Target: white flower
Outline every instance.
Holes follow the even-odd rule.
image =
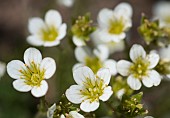
[[[67,27],[65,23],[63,24],[62,25],[62,20],[61,16],[59,12],[55,10],[50,10],[46,13],[45,17],[45,21],[44,21],[40,18],[36,17],[29,20],[28,29],[31,34],[32,35],[28,36],[27,41],[29,43],[32,45],[37,46],[43,46],[48,47],[55,46],[60,44],[60,40],[63,39],[66,34],[66,27]]]
[[[101,32],[97,29],[94,33],[92,33],[91,37],[93,42],[95,46],[100,45],[101,45],[101,44],[106,46],[109,50],[109,53],[112,54],[112,53],[124,50],[125,47],[124,40],[122,40],[118,42],[111,41],[107,42],[102,41],[99,36],[98,34]]]
[[[105,42],[114,41],[114,42],[118,42],[126,37],[126,33],[125,33],[132,25],[131,18],[132,10],[131,6],[127,3],[122,3],[124,4],[119,5],[113,10],[105,8],[104,8],[100,11],[98,15],[98,19],[97,19],[99,24],[98,33],[98,35],[99,39]]]
[[[134,90],[139,90],[141,87],[141,82],[139,81],[142,81],[145,86],[148,87],[157,86],[159,85],[161,81],[161,77],[157,71],[153,70],[154,67],[158,64],[159,60],[159,55],[155,53],[151,53],[148,55],[146,55],[146,53],[142,46],[140,45],[134,44],[130,50],[130,57],[132,61],[133,62],[131,62],[124,60],[120,60],[117,64],[117,71],[123,76],[128,76],[127,82],[130,87]]]
[[[170,27],[170,2],[166,1],[162,1],[160,2],[159,2],[154,6],[153,11],[154,17],[159,19],[160,23],[160,27]]]
[[[88,49],[85,48],[87,47],[77,47],[75,50],[75,56],[76,58],[80,63],[75,64],[73,68],[73,70],[77,68],[82,66],[86,66],[90,67],[93,71],[95,74],[100,68],[105,67],[103,68],[108,68],[110,71],[112,75],[116,75],[117,74],[116,65],[116,61],[112,59],[108,59],[109,55],[109,51],[107,47],[103,45],[98,45],[98,47],[97,48],[93,50],[93,54],[90,54],[90,50],[88,53]]]
[[[54,113],[56,109],[56,104],[54,104],[49,108],[48,109],[47,114],[47,118],[53,118]]]
[[[13,87],[17,90],[21,92],[27,92],[31,90],[32,95],[36,97],[41,97],[45,95],[48,89],[48,85],[45,79],[47,79],[51,78],[54,73],[55,73],[56,67],[55,61],[52,58],[48,57],[42,59],[42,55],[41,55],[40,51],[34,48],[29,48],[25,51],[24,55],[24,59],[25,65],[22,61],[18,60],[14,60],[8,63],[7,66],[7,71],[10,77],[15,79],[15,81],[13,83]]]
[[[0,78],[5,74],[6,68],[6,64],[2,62],[0,62]]]
[[[72,85],[70,88],[66,90],[66,96],[68,100],[75,104],[81,104],[80,107],[80,109],[86,112],[88,112],[95,111],[99,106],[99,100],[106,101],[109,99],[113,92],[111,86],[108,86],[111,76],[109,69],[103,68],[98,71],[97,74],[94,74],[92,70],[88,67],[84,66],[78,68],[73,71],[73,75],[75,82],[79,85]]]
[[[72,7],[75,1],[76,0],[57,0],[58,4],[60,4],[62,6],[68,7]]]

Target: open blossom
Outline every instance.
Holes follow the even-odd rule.
[[[116,61],[112,59],[108,59],[109,55],[109,51],[107,47],[103,45],[98,45],[96,49],[94,49],[92,55],[89,51],[88,53],[89,50],[84,47],[77,47],[75,50],[75,55],[76,59],[80,62],[76,64],[75,64],[73,68],[73,70],[77,68],[82,66],[86,66],[90,67],[93,71],[95,74],[100,68],[105,67],[103,68],[108,68],[110,71],[112,75],[116,75],[117,74],[116,65]]]
[[[154,17],[159,19],[160,25],[160,27],[170,27],[170,2],[166,1],[160,1],[162,2],[158,2],[154,7],[153,11]]]
[[[141,88],[141,84],[140,80],[146,87],[158,86],[159,85],[161,81],[161,77],[157,71],[153,69],[158,63],[159,61],[159,55],[155,53],[151,53],[147,55],[145,51],[141,45],[134,44],[130,50],[130,57],[132,61],[133,62],[131,62],[124,60],[120,60],[117,64],[117,71],[123,76],[128,76],[127,82],[130,87],[134,90],[138,90]]]
[[[27,37],[27,42],[31,44],[31,45],[38,46],[43,46],[48,47],[55,46],[60,44],[61,39],[63,39],[66,34],[66,27],[67,27],[65,23],[62,24],[62,18],[59,12],[55,10],[50,10],[46,13],[45,17],[45,21],[44,21],[40,18],[36,17],[32,18],[29,20],[28,29],[31,34],[31,35]]]
[[[40,51],[34,48],[29,48],[25,51],[24,55],[24,59],[25,65],[22,61],[18,60],[13,60],[7,64],[7,71],[10,77],[15,79],[13,83],[13,87],[17,90],[21,92],[27,92],[31,90],[32,95],[36,97],[41,97],[45,95],[48,89],[48,85],[45,79],[47,79],[51,78],[54,73],[55,73],[56,67],[55,61],[52,58],[48,57],[42,59],[42,55],[41,55]]]
[[[0,78],[3,76],[6,70],[6,64],[4,62],[0,62]]]
[[[126,33],[125,33],[132,25],[131,20],[132,14],[132,10],[131,6],[127,3],[121,3],[113,10],[106,8],[104,8],[99,12],[97,21],[98,19],[99,26],[97,30],[98,36],[99,39],[105,42],[109,42],[111,41],[118,42],[125,38],[126,37]]]
[[[63,114],[59,116],[61,118],[83,118],[85,117],[76,111],[69,111],[71,112],[64,114],[66,115]],[[49,108],[48,109],[47,114],[47,118],[58,118],[58,117],[54,117],[55,114],[54,114],[56,110],[56,104],[54,104]]]
[[[109,69],[103,68],[98,71],[97,74],[94,74],[92,70],[88,67],[84,66],[78,68],[73,71],[73,75],[74,79],[77,84],[78,85],[73,85],[68,89],[66,91],[66,96],[68,100],[75,104],[81,104],[80,107],[80,109],[86,112],[88,112],[95,111],[99,106],[99,100],[106,101],[109,99],[113,92],[111,86],[108,86],[111,76]]]

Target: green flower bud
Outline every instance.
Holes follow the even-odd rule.
[[[96,28],[93,26],[92,25],[93,21],[90,19],[90,15],[88,14],[87,14],[83,16],[79,16],[73,23],[73,25],[71,29],[72,34],[82,40],[87,41],[91,38],[89,36]]]
[[[143,94],[142,92],[139,93],[134,95],[130,97],[124,96],[123,97],[121,103],[118,107],[118,112],[119,112],[124,116],[128,118],[136,117],[137,116],[144,115],[148,113],[148,111],[144,109],[143,104],[141,104],[141,102]]]

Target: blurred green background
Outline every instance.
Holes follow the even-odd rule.
[[[64,7],[57,5],[56,0],[0,0],[0,60],[7,63],[12,60],[15,59],[23,60],[23,54],[26,49],[31,46],[27,44],[26,39],[28,35],[27,25],[29,18],[33,17],[38,16],[43,18],[46,11],[50,9],[55,9],[59,10],[63,18],[63,22],[67,23],[69,28],[71,24],[72,18],[76,17],[79,15],[83,15],[87,12],[90,12],[93,20],[96,22],[96,18],[98,13],[100,9],[105,7],[110,8],[114,8],[118,3],[123,2],[127,2],[131,4],[133,8],[134,12],[133,17],[133,26],[130,33],[131,39],[128,44],[131,45],[134,43],[144,43],[137,32],[137,28],[140,24],[141,13],[144,13],[151,18],[152,14],[152,8],[155,3],[159,1],[155,0],[76,0],[74,6],[70,8]],[[49,56],[55,59],[57,64],[57,70],[55,75],[48,81],[49,85],[49,89],[46,98],[51,104],[57,101],[60,97],[70,85],[74,83],[72,75],[72,67],[76,62],[74,55],[74,50],[70,43],[70,38],[66,37],[62,41],[60,46],[48,48],[40,47],[36,47],[42,51],[43,57]],[[2,79],[1,77],[0,84],[0,118],[32,118],[36,115],[37,111],[37,104],[39,103],[39,99],[32,96],[30,92],[26,93],[21,93],[13,89],[12,84],[13,81],[6,73]],[[142,88],[142,91],[144,91],[144,96],[143,100],[145,105],[148,107],[150,114],[156,118],[170,118],[170,81],[162,81],[158,87],[154,87],[150,89]],[[111,54],[111,58],[118,60],[125,56],[121,53],[116,53],[112,55]],[[106,114],[101,112],[100,116],[105,115]],[[98,112],[102,109],[99,109]]]

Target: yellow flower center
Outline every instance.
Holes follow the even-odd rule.
[[[124,28],[123,18],[121,17],[120,19],[116,19],[116,17],[114,20],[110,20],[110,24],[109,31],[110,34],[121,34],[123,32]]]
[[[45,29],[42,29],[41,31],[42,35],[42,39],[45,41],[54,41],[58,36],[58,30],[53,26],[49,27]]]
[[[44,69],[42,70],[40,70],[39,64],[35,64],[33,61],[30,65],[31,66],[27,66],[26,64],[26,69],[20,70],[19,69],[20,73],[22,73],[21,79],[24,79],[26,84],[28,85],[35,86],[40,86],[41,85],[41,81],[44,79],[44,75],[45,71]]]
[[[87,98],[85,99],[92,101],[90,102],[97,101],[98,101],[100,96],[103,94],[104,90],[104,89],[106,86],[104,83],[103,79],[99,78],[98,76],[97,79],[92,81],[91,79],[87,78],[86,77],[86,82],[85,80],[84,85],[85,89],[81,90],[80,91],[84,98],[85,97]]]
[[[147,76],[148,74],[148,70],[149,62],[144,60],[144,59],[140,57],[138,58],[137,58],[135,63],[130,67],[130,71],[133,75],[135,78],[142,79],[143,76]]]
[[[103,65],[99,58],[95,57],[86,57],[85,61],[85,65],[91,68],[95,74]]]

